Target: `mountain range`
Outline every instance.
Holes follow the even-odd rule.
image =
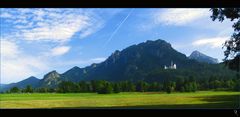
[[[193,76],[197,78],[203,78],[208,77],[211,75],[222,77],[230,77],[233,72],[225,68],[220,64],[218,64],[217,60],[201,53],[197,51],[195,51],[188,57],[172,48],[171,44],[163,40],[159,39],[154,41],[149,40],[145,42],[135,45],[130,46],[122,50],[121,51],[117,50],[113,53],[104,61],[100,63],[94,63],[91,65],[84,68],[80,68],[76,66],[69,70],[61,74],[54,70],[46,74],[42,79],[38,79],[32,76],[22,81],[2,86],[1,90],[6,90],[14,86],[21,88],[25,87],[27,85],[31,85],[34,87],[55,87],[62,81],[71,81],[75,82],[84,81],[96,80],[119,81],[128,80],[134,82],[140,80],[144,80],[149,82],[160,81],[177,77],[186,77]],[[164,69],[164,66],[170,66],[172,62],[177,65],[177,69]]]

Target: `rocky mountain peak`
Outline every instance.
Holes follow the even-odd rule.
[[[218,59],[214,58],[213,58],[202,53],[196,50],[194,51],[193,51],[189,57],[191,59],[198,60],[196,61],[201,62],[213,64],[217,64],[218,63]]]

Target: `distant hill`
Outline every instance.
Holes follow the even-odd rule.
[[[6,86],[8,85],[6,84],[0,84],[0,91]]]
[[[212,64],[217,64],[218,63],[218,59],[214,58],[213,58],[202,53],[198,51],[193,51],[189,57],[191,59],[197,60],[198,62],[202,62]]]
[[[0,87],[6,86],[8,84],[0,84]]]
[[[33,76],[32,76],[28,78],[16,83],[12,83],[7,85],[3,85],[0,90],[1,91],[9,90],[9,89],[13,87],[24,88],[28,85],[31,85],[33,87],[39,87],[39,81],[41,80]]]

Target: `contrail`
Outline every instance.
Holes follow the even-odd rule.
[[[122,25],[128,18],[131,14],[134,9],[134,7],[122,21],[120,24],[114,31],[111,35],[106,42],[103,47],[104,47],[111,41],[114,36],[118,31]]]

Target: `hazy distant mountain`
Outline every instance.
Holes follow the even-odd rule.
[[[193,51],[189,57],[191,59],[197,60],[198,62],[202,62],[212,64],[217,64],[218,63],[218,59],[214,58],[213,58],[202,53],[198,51]]]
[[[39,85],[39,81],[41,80],[33,76],[32,76],[28,78],[16,83],[10,83],[12,84],[3,85],[1,88],[3,89],[0,89],[2,91],[7,90],[13,87],[24,88],[28,85],[31,85],[33,87],[38,87]]]
[[[8,85],[6,84],[0,84],[0,91],[6,86]]]
[[[6,86],[6,84],[0,84],[0,87]]]

